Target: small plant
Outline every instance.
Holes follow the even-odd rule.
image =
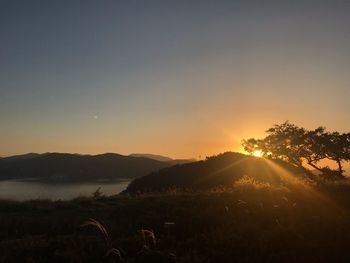
[[[176,255],[172,253],[162,251],[156,248],[156,238],[154,233],[152,230],[141,229],[139,232],[142,238],[143,242],[143,247],[138,253],[136,262],[140,263],[157,262],[169,263],[173,263],[177,262]],[[166,224],[173,225],[171,221]]]
[[[151,230],[141,229],[140,232],[141,235],[144,243],[144,246],[142,246],[146,249],[154,249],[156,246],[156,239],[153,231]]]
[[[92,227],[98,230],[105,242],[105,244],[107,248],[105,255],[106,258],[113,259],[114,257],[115,261],[115,262],[119,262],[122,259],[121,254],[119,249],[113,247],[112,242],[106,229],[103,225],[96,220],[91,218],[82,224],[81,223],[81,227]]]
[[[98,187],[92,194],[92,195],[94,199],[98,199],[102,197],[104,197],[104,195],[102,191],[101,192],[101,187]]]
[[[152,230],[143,229],[138,230],[143,242],[143,246],[136,256],[137,260],[136,262],[172,262],[170,263],[176,262],[176,255],[172,253],[165,253],[156,249],[156,238],[154,233]],[[79,226],[84,227],[91,227],[97,230],[101,235],[105,243],[106,247],[106,251],[104,255],[105,259],[110,260],[107,262],[125,262],[122,259],[121,250],[117,248],[113,247],[112,241],[105,227],[101,223],[94,219],[91,218]],[[172,222],[167,224],[173,224]]]

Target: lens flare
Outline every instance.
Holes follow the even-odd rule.
[[[258,157],[262,157],[263,155],[262,151],[258,150],[257,150],[253,152],[253,156]]]

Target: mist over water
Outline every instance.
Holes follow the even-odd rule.
[[[109,196],[117,194],[126,189],[130,181],[108,182],[75,183],[53,184],[44,183],[36,182],[26,182],[20,181],[8,180],[6,181],[0,181],[0,199],[9,199],[19,201],[23,201],[37,199],[64,200],[69,200],[81,196],[91,196],[99,187],[102,194]]]

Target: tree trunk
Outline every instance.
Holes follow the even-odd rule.
[[[340,176],[342,177],[343,175],[343,171],[341,161],[339,158],[335,160],[337,162],[338,166],[338,171]]]

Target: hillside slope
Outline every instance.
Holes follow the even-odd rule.
[[[210,157],[203,161],[196,162],[169,167],[137,179],[132,182],[125,191],[126,193],[154,191],[160,191],[175,188],[179,188],[198,189],[205,190],[221,186],[231,187],[234,182],[245,176],[251,177],[258,181],[273,183],[280,183],[284,180],[281,176],[281,170],[285,171],[297,176],[303,176],[303,172],[283,162],[272,161],[244,155],[239,153],[228,152],[214,157]]]

